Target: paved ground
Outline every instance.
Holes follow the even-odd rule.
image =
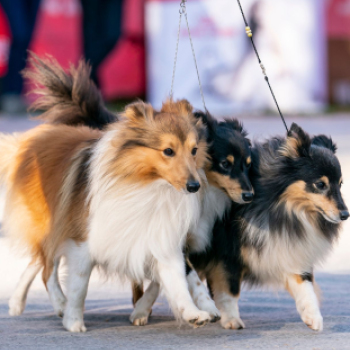
[[[8,299],[15,287],[17,281],[27,262],[26,258],[19,257],[12,251],[6,238],[0,236],[0,349],[110,349],[115,348],[136,349],[212,349],[308,349],[312,350],[327,349],[350,349],[350,221],[345,226],[339,243],[323,266],[318,268],[317,279],[323,292],[322,312],[324,317],[324,331],[319,334],[308,329],[299,319],[292,299],[284,292],[243,291],[240,304],[241,316],[248,328],[240,331],[230,331],[221,329],[219,324],[211,324],[203,328],[194,330],[185,325],[179,326],[172,316],[165,300],[161,297],[155,306],[150,324],[146,327],[138,328],[131,326],[127,319],[132,310],[131,295],[128,286],[122,286],[116,281],[104,281],[95,273],[92,278],[86,304],[85,320],[88,330],[87,334],[70,334],[63,330],[60,319],[55,316],[39,277],[34,283],[29,295],[27,308],[22,316],[14,318],[9,317],[7,305]],[[345,198],[350,205],[350,115],[339,115],[331,117],[309,118],[292,118],[311,133],[325,133],[333,136],[339,147],[339,157],[342,164],[345,185],[343,191]],[[283,126],[277,117],[270,118],[246,119],[244,124],[252,137],[261,137],[284,132]],[[0,115],[0,132],[23,131],[36,124],[23,118],[10,118]],[[3,202],[0,194],[0,222]]]

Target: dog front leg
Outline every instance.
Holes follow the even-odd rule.
[[[195,327],[203,326],[210,321],[210,316],[207,312],[199,310],[194,304],[189,291],[186,279],[185,268],[182,254],[180,253],[178,257],[169,260],[166,264],[162,262],[158,262],[158,273],[160,282],[172,309],[176,316],[181,316],[186,322]]]
[[[214,302],[210,296],[206,287],[202,282],[199,277],[196,271],[191,267],[189,263],[186,263],[186,268],[187,280],[189,288],[190,293],[195,304],[200,310],[208,312],[211,318],[209,322],[215,322],[221,319],[220,312],[216,307]]]
[[[240,293],[240,288],[242,272],[238,269],[237,273],[233,275],[232,271],[226,271],[223,264],[221,263],[210,270],[207,276],[208,285],[210,288],[214,298],[215,303],[221,313],[221,324],[224,329],[241,329],[246,327],[240,317],[238,304]]]
[[[160,286],[158,282],[152,281],[146,290],[141,298],[136,302],[134,310],[131,315],[130,318],[131,323],[136,326],[143,326],[148,323],[148,319],[152,311],[152,307],[158,296],[159,292]]]
[[[314,279],[312,274],[307,273],[300,275],[292,275],[287,277],[286,282],[286,288],[295,300],[297,309],[304,323],[309,327],[314,330],[318,331],[322,331],[323,327],[323,319],[319,307],[319,301],[314,289]]]
[[[68,271],[67,296],[67,302],[63,319],[63,325],[69,332],[85,332],[86,330],[83,319],[83,313],[85,300],[87,293],[89,280],[93,265],[90,257],[87,243],[82,243],[78,244],[72,241],[67,244],[67,252],[65,253],[67,260]]]

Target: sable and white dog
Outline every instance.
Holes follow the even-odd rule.
[[[71,332],[84,332],[83,309],[92,267],[98,265],[108,273],[120,275],[139,282],[149,278],[160,283],[175,314],[182,317],[185,321],[196,326],[202,326],[210,320],[209,314],[198,309],[193,302],[187,287],[183,250],[188,232],[194,232],[201,212],[201,185],[205,186],[205,176],[202,169],[206,158],[205,128],[200,120],[194,118],[191,106],[186,100],[177,102],[167,101],[160,112],[156,111],[148,104],[140,102],[129,105],[118,122],[110,124],[104,133],[84,126],[73,126],[45,124],[19,135],[0,135],[0,177],[5,182],[7,190],[4,220],[4,231],[21,244],[38,264],[44,266],[43,278],[48,287],[55,284],[49,279],[55,279],[54,264],[62,256],[66,257],[68,269],[67,286],[67,303],[64,311],[63,326]],[[53,98],[54,104],[71,84],[71,91],[79,88],[63,76],[61,83],[62,94]],[[63,103],[51,117],[51,123],[55,123],[65,112]]]

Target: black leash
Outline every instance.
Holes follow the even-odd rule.
[[[240,0],[237,0],[244,21],[246,26],[246,31],[247,35],[250,39],[256,55],[258,59],[259,64],[262,70],[265,80],[267,83],[278,110],[280,116],[288,133],[289,133],[289,129],[288,128],[284,117],[281,111],[278,103],[269,81],[269,79],[266,73],[266,70],[261,60],[254,42],[253,38],[253,34],[246,18],[243,9],[241,5]]]

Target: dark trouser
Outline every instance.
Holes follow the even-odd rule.
[[[98,82],[97,71],[99,66],[109,53],[114,47],[121,35],[122,27],[121,23],[122,17],[122,10],[123,0],[81,0],[83,11],[83,25],[84,47],[85,58],[92,66],[92,72],[91,76],[98,86]]]
[[[9,57],[8,71],[3,80],[3,93],[19,94],[22,92],[23,80],[20,74],[20,72],[26,67],[27,51],[32,35],[40,2],[40,0],[0,0],[0,2],[7,16],[11,30],[12,40]]]

